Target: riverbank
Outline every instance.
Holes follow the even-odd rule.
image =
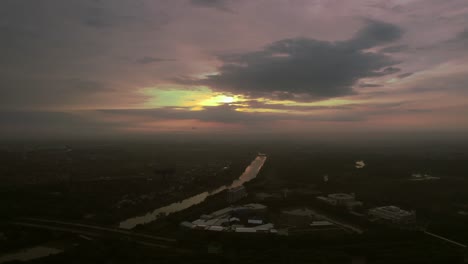
[[[154,210],[144,215],[139,216],[120,222],[119,227],[126,229],[132,229],[138,225],[147,224],[167,215],[181,211],[201,203],[206,200],[206,198],[210,196],[215,195],[227,189],[239,186],[255,178],[259,172],[266,160],[266,155],[259,155],[253,160],[249,166],[247,166],[243,173],[235,180],[229,185],[223,185],[212,191],[206,191],[185,199]]]

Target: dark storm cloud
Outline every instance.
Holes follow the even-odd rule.
[[[219,74],[211,75],[204,79],[193,80],[181,79],[177,81],[184,83],[195,83],[208,85],[218,90],[244,94],[251,97],[266,97],[278,99],[286,99],[298,101],[307,101],[353,94],[352,85],[361,78],[388,75],[400,70],[391,66],[398,63],[384,54],[368,52],[362,50],[378,45],[390,42],[399,38],[402,31],[396,26],[381,22],[368,20],[364,28],[357,32],[355,36],[348,41],[328,42],[305,38],[286,39],[275,42],[267,46],[261,51],[238,54],[231,54],[219,56],[223,64],[218,70]]]
[[[362,29],[357,32],[353,38],[346,42],[345,46],[350,46],[356,49],[365,49],[380,45],[386,43],[391,42],[398,39],[402,36],[403,32],[400,28],[392,24],[374,20],[366,20],[366,25]]]

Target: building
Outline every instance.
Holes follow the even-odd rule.
[[[227,190],[227,200],[229,203],[233,203],[238,201],[243,198],[247,196],[247,193],[245,187],[241,185],[242,186],[235,187]]]
[[[235,230],[235,232],[242,233],[255,233],[258,231],[254,228],[242,227],[236,227]]]
[[[206,228],[208,229],[206,230],[213,231],[218,231],[216,232],[224,231],[225,229],[224,227],[220,226],[210,226]]]
[[[184,230],[190,229],[223,232],[235,232],[248,233],[259,232],[268,233],[275,226],[271,223],[265,223],[264,216],[267,211],[267,207],[263,204],[252,203],[238,206],[232,206],[218,210],[209,214],[204,214],[200,216],[200,218],[190,222],[185,221],[180,223],[180,227]]]
[[[349,194],[343,193],[333,193],[335,194],[330,194],[327,196],[318,196],[317,198],[318,200],[334,206],[343,206],[349,209],[350,210],[356,207],[361,206],[362,206],[362,202],[356,200],[355,198],[355,194],[353,193]]]
[[[191,229],[195,228],[195,225],[192,223],[187,221],[183,221],[185,222],[180,223],[180,227],[183,228],[187,229]]]
[[[259,219],[248,219],[247,223],[253,225],[261,225],[263,224],[263,220]]]
[[[260,225],[253,227],[257,232],[270,232],[273,228],[274,230],[274,224],[270,223],[266,224]]]
[[[346,204],[351,203],[355,201],[355,197],[354,193],[350,194],[342,193],[336,193],[334,194],[329,194],[328,197],[335,205],[342,206],[346,206]]]
[[[369,215],[379,220],[395,224],[410,224],[415,223],[416,219],[416,216],[414,211],[409,211],[403,210],[396,206],[382,206],[384,207],[379,207],[371,209],[368,212]]]
[[[323,220],[320,220],[316,221],[311,221],[313,222],[309,225],[312,227],[327,227],[334,226],[334,224],[328,221]]]
[[[284,224],[292,226],[306,226],[312,221],[315,219],[313,211],[307,208],[297,208],[299,209],[287,210],[283,210],[281,213],[281,220]]]

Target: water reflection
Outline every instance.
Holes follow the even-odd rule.
[[[266,156],[262,155],[258,155],[252,162],[245,170],[239,178],[235,180],[229,185],[225,185],[218,188],[212,191],[204,192],[178,202],[157,209],[143,216],[134,217],[121,222],[119,225],[120,228],[127,229],[131,229],[140,224],[146,224],[152,222],[160,217],[184,210],[194,205],[198,204],[202,202],[208,197],[215,194],[227,189],[239,186],[255,178],[266,160]]]

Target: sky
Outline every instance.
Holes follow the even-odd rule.
[[[384,135],[407,133],[417,135],[438,134],[447,136],[468,133],[468,1],[462,0],[170,0],[0,0],[0,137],[58,137],[130,135],[152,135],[178,133],[197,134],[262,134],[326,136],[333,137]]]

